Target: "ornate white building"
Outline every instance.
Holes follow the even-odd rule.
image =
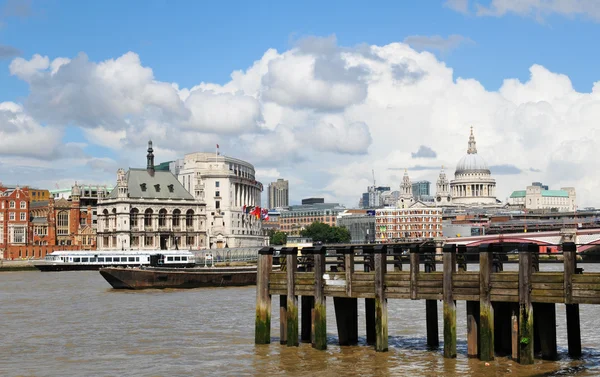
[[[153,249],[201,249],[207,247],[207,217],[204,202],[195,198],[188,192],[170,171],[155,171],[152,144],[151,140],[148,145],[147,169],[130,169],[126,173],[122,168],[117,171],[117,185],[108,197],[98,201],[97,247],[106,250]]]
[[[207,246],[211,248],[261,246],[266,245],[267,239],[263,234],[261,220],[245,212],[244,208],[261,206],[261,194],[264,185],[256,181],[254,167],[250,163],[230,157],[209,153],[198,152],[185,155],[183,160],[178,160],[175,164],[178,170],[177,175],[179,181],[196,199],[206,203],[207,235]]]
[[[478,155],[472,126],[468,144],[467,154],[460,159],[456,167],[455,173],[455,177],[450,183],[450,188],[451,204],[455,205],[476,206],[495,206],[497,203],[495,194],[496,184],[484,159]],[[442,182],[446,179],[440,172],[440,178],[437,182]],[[437,196],[442,197],[442,192],[438,192]]]
[[[509,205],[519,206],[528,210],[554,210],[560,212],[573,212],[577,210],[576,199],[576,191],[574,187],[563,187],[559,190],[549,190],[545,189],[540,185],[527,186],[526,190],[522,190],[514,191],[508,200]]]
[[[443,165],[436,184],[436,194],[435,201],[436,205],[447,205],[452,202],[452,198],[450,194],[450,183],[447,178],[445,172]]]

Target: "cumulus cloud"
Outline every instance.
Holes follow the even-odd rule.
[[[595,83],[591,92],[576,92],[567,75],[550,71],[542,65],[531,65],[528,80],[506,79],[498,90],[486,89],[478,80],[454,76],[453,69],[429,51],[418,51],[405,43],[351,47],[339,46],[334,37],[300,39],[287,51],[268,50],[249,65],[233,72],[229,81],[221,84],[201,81],[191,88],[182,88],[176,83],[160,81],[134,52],[96,63],[85,56],[15,58],[10,65],[10,73],[29,84],[30,93],[22,105],[4,103],[0,115],[0,152],[5,158],[55,159],[66,153],[76,166],[96,169],[96,177],[105,177],[114,166],[143,166],[147,140],[153,139],[158,163],[193,151],[213,151],[218,142],[221,153],[249,161],[270,180],[275,172],[297,184],[293,191],[298,197],[321,195],[352,206],[372,180],[372,170],[377,170],[377,183],[398,189],[406,166],[412,180],[436,181],[441,166],[445,166],[451,180],[454,166],[466,152],[471,125],[474,130],[479,155],[492,167],[499,199],[538,180],[553,187],[575,186],[580,204],[594,205],[599,199],[600,183],[591,178],[600,167],[595,158],[600,135],[596,130],[600,111],[600,82]],[[62,142],[63,126],[80,127],[87,143],[112,149],[115,158],[90,160],[90,156],[74,157],[86,147]]]
[[[423,145],[421,145],[417,151],[410,154],[413,159],[416,158],[436,158],[437,154],[434,150],[427,146]]]

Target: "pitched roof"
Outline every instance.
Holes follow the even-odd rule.
[[[127,172],[125,176],[128,186],[129,198],[160,199],[180,199],[193,200],[194,198],[183,186],[170,171],[155,171],[154,175],[150,175],[146,169],[132,169]],[[107,198],[112,199],[116,199],[118,194],[118,187],[116,187]]]
[[[564,197],[568,198],[568,192],[564,190],[542,190],[542,196],[545,197]]]
[[[513,191],[513,192],[510,197],[511,198],[525,198],[526,196],[526,190],[520,190],[516,191]]]

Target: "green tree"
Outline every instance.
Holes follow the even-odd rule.
[[[285,245],[287,241],[287,235],[285,232],[279,231],[275,231],[270,238],[270,244],[273,245]]]
[[[301,231],[301,235],[304,237],[308,237],[312,238],[313,242],[334,243],[346,243],[350,241],[351,237],[350,233],[347,228],[344,227],[330,226],[327,224],[319,222],[314,222]]]

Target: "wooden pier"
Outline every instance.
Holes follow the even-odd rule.
[[[298,346],[300,342],[311,342],[315,349],[326,350],[326,297],[333,297],[340,346],[358,344],[358,299],[365,299],[366,339],[379,352],[388,351],[388,316],[387,303],[388,299],[425,300],[425,313],[427,345],[432,349],[439,346],[437,301],[443,301],[443,353],[446,358],[456,358],[456,300],[466,301],[467,317],[467,354],[485,361],[492,360],[496,354],[508,356],[522,364],[532,364],[536,353],[544,359],[555,360],[557,356],[555,303],[566,304],[568,351],[573,359],[581,356],[579,304],[600,304],[600,273],[584,273],[576,267],[576,244],[562,243],[563,272],[539,272],[539,246],[532,243],[518,244],[518,271],[502,271],[507,258],[500,243],[480,245],[476,254],[467,256],[465,247],[437,242],[433,247],[401,244],[365,245],[338,247],[317,246],[303,249],[299,256],[297,248],[282,248],[279,255],[280,271],[273,271],[274,249],[267,246],[259,252],[257,288],[255,344],[268,344],[271,339],[271,295],[280,295],[280,342],[289,346]],[[467,259],[479,260],[479,271],[469,271]],[[442,271],[436,270],[438,264],[442,265]]]

